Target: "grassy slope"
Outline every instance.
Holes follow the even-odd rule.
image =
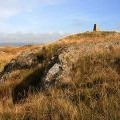
[[[11,101],[11,95],[10,97],[11,88],[29,74],[35,70],[29,70],[15,71],[17,72],[16,76],[12,77],[12,79],[5,83],[0,85],[0,91],[1,95],[0,102],[1,102],[0,107],[0,119],[48,119],[46,120],[53,119],[57,120],[59,119],[63,119],[67,120],[71,119],[94,120],[116,120],[120,119],[120,62],[120,48],[116,48],[114,52],[113,51],[104,53],[96,53],[91,55],[87,55],[79,59],[73,66],[71,74],[72,80],[70,84],[65,86],[59,84],[55,87],[43,92],[44,93],[33,94],[32,96],[30,93],[26,103],[14,106]],[[99,40],[98,41],[110,39],[120,39],[119,33],[113,33],[105,32],[101,33],[97,32],[98,33],[87,33],[74,35],[66,38],[55,43],[50,45],[46,45],[46,57],[50,57],[57,48],[64,44],[71,44],[81,42],[87,42],[91,40]]]

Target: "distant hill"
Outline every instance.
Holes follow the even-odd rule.
[[[65,34],[55,33],[48,33],[44,34],[40,33],[42,34],[37,33],[39,34],[27,33],[21,33],[7,34],[2,34],[1,32],[0,37],[0,45],[10,44],[14,45],[18,45],[20,44],[25,45],[26,43],[26,45],[30,44],[34,44],[38,43],[39,44],[44,43],[45,45],[45,43],[54,41],[64,37],[65,36],[66,36]]]

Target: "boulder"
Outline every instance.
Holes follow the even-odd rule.
[[[33,53],[29,51],[28,51],[21,53],[19,56],[14,59],[13,59],[6,65],[5,65],[4,69],[0,74],[0,81],[2,82],[6,80],[7,77],[8,79],[8,75],[9,77],[11,73],[17,70],[27,69],[31,69],[32,67],[32,69],[36,67],[37,66],[39,65],[37,64],[41,64],[44,60],[45,59],[43,54],[42,53],[38,54]]]
[[[45,76],[44,81],[43,79],[45,88],[49,88],[49,87],[54,85],[58,82],[59,76],[60,75],[62,71],[62,67],[61,64],[57,63],[55,63],[47,72],[47,74]]]
[[[39,63],[37,57],[32,53],[23,53],[15,59],[11,60],[11,62],[7,64],[4,68],[4,72],[11,72],[17,69],[21,69],[34,67],[35,66]]]

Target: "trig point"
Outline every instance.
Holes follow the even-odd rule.
[[[93,32],[95,32],[99,31],[99,29],[97,25],[98,24],[94,24]]]

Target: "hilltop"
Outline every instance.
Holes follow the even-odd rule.
[[[107,119],[112,120],[116,120],[120,118],[119,112],[120,110],[120,93],[120,33],[116,32],[110,32],[104,31],[102,32],[90,32],[80,33],[73,35],[68,36],[55,42],[43,45],[27,46],[20,47],[0,48],[2,58],[0,60],[0,66],[1,70],[0,77],[0,117],[2,119],[52,119],[58,120],[65,119],[72,119],[95,120],[105,120]]]

